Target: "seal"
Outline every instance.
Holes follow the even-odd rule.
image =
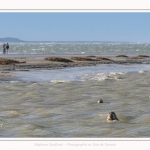
[[[111,121],[115,120],[119,121],[119,119],[117,117],[115,112],[109,112],[108,116],[107,117],[107,121]]]
[[[103,101],[104,100],[100,99],[96,102],[99,103],[103,103]]]

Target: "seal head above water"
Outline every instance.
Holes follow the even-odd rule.
[[[96,102],[99,103],[103,103],[103,101],[104,100],[100,99]]]
[[[119,119],[117,117],[115,112],[109,112],[108,116],[107,117],[107,121],[111,121],[115,120],[119,121]]]

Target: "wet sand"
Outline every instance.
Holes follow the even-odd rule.
[[[4,58],[11,59],[17,61],[21,62],[20,63],[16,63],[5,65],[0,65],[0,71],[16,71],[14,70],[21,71],[27,71],[33,69],[41,69],[39,70],[46,69],[50,70],[53,69],[62,69],[68,67],[77,67],[90,66],[94,66],[100,64],[128,64],[149,64],[150,62],[150,58],[149,56],[145,56],[143,55],[142,57],[136,56],[113,56],[87,56],[83,55],[79,56],[65,56],[67,55],[61,56],[57,55],[57,56],[38,55],[32,54],[34,55],[29,54],[31,55],[25,54],[27,55],[13,54],[10,54],[6,55],[1,55],[0,58]],[[45,60],[46,57],[50,57],[63,58],[67,59],[72,60],[72,62],[68,62],[52,61]],[[76,57],[81,58],[89,58],[93,60],[78,60],[72,59]],[[98,59],[101,58],[108,58],[105,60],[106,59]],[[108,59],[110,59],[111,60],[106,60]],[[3,76],[5,75],[4,73]],[[7,73],[6,75],[8,75]]]

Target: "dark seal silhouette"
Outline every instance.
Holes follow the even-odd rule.
[[[104,100],[100,99],[96,102],[99,103],[103,103],[103,101]]]
[[[108,116],[107,117],[107,121],[111,121],[115,120],[119,121],[119,119],[117,117],[115,112],[109,112]]]

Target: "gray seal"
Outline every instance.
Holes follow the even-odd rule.
[[[104,100],[100,99],[96,102],[99,103],[103,103],[103,101]]]
[[[108,117],[107,115],[107,120],[110,121],[116,120],[119,121],[119,119],[117,117],[115,112],[109,112]]]

